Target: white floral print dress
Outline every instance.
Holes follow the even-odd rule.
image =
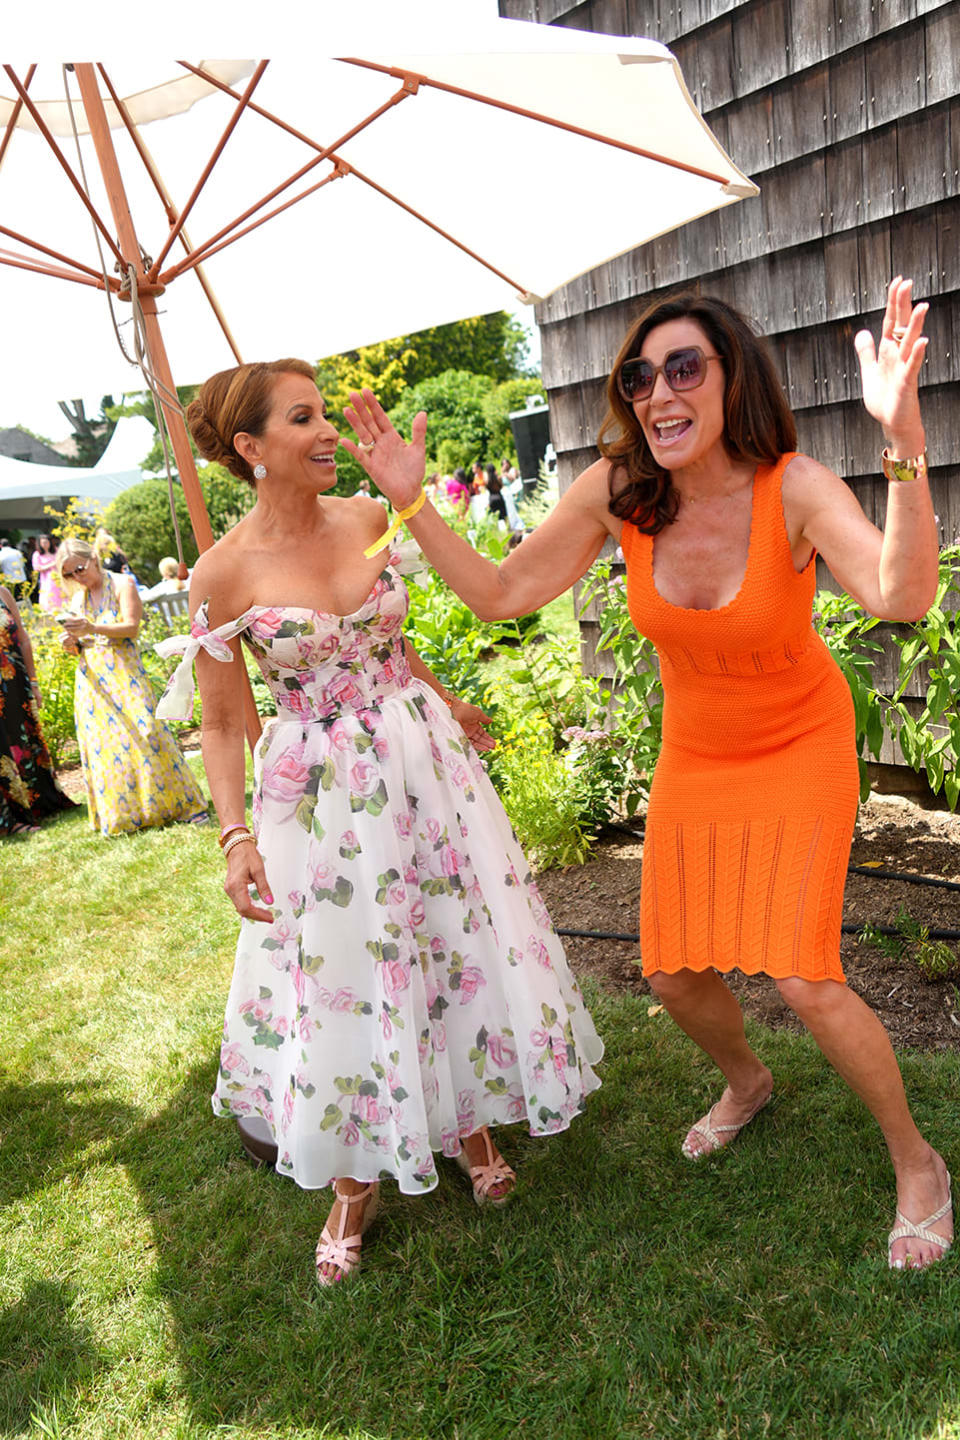
[[[254,826],[274,900],[272,924],[243,921],[224,1027],[214,1111],[224,1116],[263,1116],[275,1134],[278,1170],[306,1188],[324,1187],[340,1175],[366,1181],[394,1177],[406,1193],[425,1192],[438,1184],[433,1152],[458,1155],[461,1137],[486,1124],[526,1123],[534,1136],[565,1130],[599,1082],[592,1068],[604,1051],[503,808],[474,751],[436,693],[412,676],[401,641],[408,597],[397,567],[407,546],[397,547],[361,609],[344,617],[294,607],[254,607],[230,624],[208,632],[204,607],[198,611],[191,636],[163,641],[164,649],[186,648],[160,708],[168,714],[192,692],[192,660],[200,645],[220,660],[232,658],[225,640],[242,633],[274,695],[278,712],[259,742],[255,761]]]

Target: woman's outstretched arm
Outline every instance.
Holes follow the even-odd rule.
[[[587,572],[609,535],[619,539],[620,521],[608,513],[609,462],[602,460],[589,467],[566,492],[549,517],[498,566],[481,555],[451,529],[428,501],[406,524],[435,570],[482,620],[496,620],[528,614],[564,592]],[[427,417],[421,412],[414,420],[411,442],[403,442],[373,394],[369,390],[351,395],[352,405],[344,412],[362,443],[340,440],[399,512],[420,496],[424,470],[424,441]]]

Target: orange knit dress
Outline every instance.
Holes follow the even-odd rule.
[[[625,521],[621,541],[627,569],[627,597],[631,619],[658,650],[664,691],[663,744],[652,784],[645,833],[641,894],[641,937],[643,972],[716,969],[844,981],[839,952],[842,899],[859,791],[852,702],[846,680],[810,621],[816,580],[814,558],[800,574],[794,568],[782,509],[781,484],[789,453],[772,466],[759,466],[754,477],[750,542],[745,576],[735,600],[718,609],[698,610],[674,606],[658,595],[653,578],[653,540]]]

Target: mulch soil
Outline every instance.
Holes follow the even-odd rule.
[[[897,1049],[954,1050],[960,1047],[960,959],[952,979],[927,981],[912,961],[910,944],[901,958],[891,958],[856,934],[844,934],[841,950],[847,981],[879,1015]],[[556,927],[562,929],[633,933],[637,930],[642,841],[612,829],[603,834],[594,858],[582,866],[544,872],[537,880]],[[896,795],[873,796],[860,809],[850,863],[960,883],[960,816],[924,808]],[[902,912],[930,930],[960,930],[960,892],[850,873],[846,887],[844,924],[894,926]],[[637,942],[564,937],[567,954],[578,978],[591,977],[604,989],[654,997],[639,972],[640,948]],[[727,979],[749,1017],[775,1028],[802,1029],[770,979],[733,972]],[[955,956],[960,955],[957,940],[948,942]]]

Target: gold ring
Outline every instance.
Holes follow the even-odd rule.
[[[895,343],[899,344],[903,341],[906,331],[906,327],[894,326],[891,333],[891,337]]]
[[[367,443],[361,444],[357,447],[363,452],[366,453],[372,451],[375,446],[375,440]]]

